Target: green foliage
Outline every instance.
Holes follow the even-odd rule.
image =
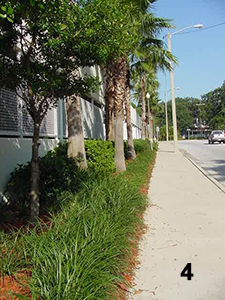
[[[71,299],[116,299],[114,292],[119,282],[123,281],[122,275],[129,263],[128,258],[130,245],[135,237],[134,234],[138,225],[142,222],[139,216],[146,206],[146,197],[140,193],[140,187],[144,182],[155,153],[148,151],[142,153],[133,161],[128,164],[126,172],[117,176],[108,175],[102,178],[89,178],[77,195],[66,192],[56,198],[61,205],[63,211],[56,216],[52,216],[52,222],[50,226],[38,224],[35,229],[20,233],[20,237],[14,233],[8,235],[0,234],[0,274],[12,274],[25,269],[32,269],[32,277],[29,285],[32,295],[32,299],[60,299],[64,300]]]
[[[78,169],[77,165],[75,160],[67,157],[67,143],[59,143],[53,150],[48,152],[44,157],[39,158],[40,174],[40,204],[42,208],[48,207],[54,205],[54,201],[57,194],[60,194],[64,191],[69,191],[73,193],[78,191],[83,183],[90,176],[94,173],[98,176],[102,173],[110,173],[115,171],[114,156],[114,149],[111,142],[100,140],[86,140],[85,145],[88,166],[89,168],[88,172]],[[5,194],[10,200],[12,210],[17,211],[20,216],[24,216],[26,218],[29,211],[30,203],[30,199],[29,195],[30,189],[31,163],[29,161],[26,165],[18,165],[15,171],[11,173],[11,177],[8,183]],[[2,215],[5,209],[9,210],[8,204],[2,208],[1,213]]]
[[[136,104],[133,102],[131,102],[131,106],[135,109],[137,108]]]
[[[74,159],[69,159],[66,155],[62,156],[57,153],[61,151],[61,146],[59,146],[59,150],[55,151],[49,151],[46,156],[39,158],[40,174],[39,186],[40,190],[40,205],[42,209],[50,206],[54,204],[54,200],[57,194],[59,194],[63,191],[69,191],[74,192],[79,190],[82,180],[85,180],[86,175],[85,171],[79,170]],[[27,164],[18,166],[15,171],[11,173],[11,177],[7,185],[5,194],[9,200],[10,206],[5,207],[8,211],[10,209],[22,216],[26,218],[29,212],[30,204],[30,187],[31,165],[30,161]]]
[[[182,134],[186,134],[187,132],[187,128],[192,128],[197,118],[200,120],[200,113],[198,105],[195,105],[200,103],[200,100],[195,98],[190,98],[186,97],[188,98],[176,98],[176,103],[177,121],[177,125],[178,129],[181,133]],[[170,126],[172,126],[172,106],[171,102],[172,101],[168,102],[168,117]]]
[[[89,169],[94,171],[95,172],[114,172],[115,170],[114,155],[115,151],[112,143],[108,141],[100,140],[92,140],[90,139],[85,141],[85,148],[88,167]]]
[[[133,140],[134,142],[134,149],[137,154],[142,153],[146,151],[150,151],[151,147],[150,146],[150,141],[148,139],[142,140],[144,139],[135,139]],[[126,159],[127,157],[128,145],[127,141],[124,141],[124,153]]]
[[[150,149],[150,141],[148,139],[142,140],[144,139],[134,139],[134,144],[135,152],[137,153],[141,153],[147,151],[151,150]]]
[[[206,122],[209,124],[210,128],[214,130],[216,129],[220,129],[224,130],[225,128],[225,81],[222,86],[202,96],[203,103],[205,104],[202,108]]]
[[[2,6],[0,2],[0,19],[5,19],[10,22],[13,23],[14,19],[14,12],[12,7],[10,3],[11,2],[7,2],[3,5]]]
[[[166,125],[165,125],[161,127],[160,126],[159,139],[161,141],[166,141]],[[171,127],[168,128],[169,140],[173,140],[173,127],[169,126]]]
[[[197,119],[203,123],[205,119],[202,106],[197,105],[202,103],[200,99],[190,97],[182,98],[176,97],[176,101],[177,126],[179,131],[182,135],[187,133],[187,128],[192,128]],[[158,113],[156,118],[157,124],[160,128],[164,126],[166,121],[165,112],[165,105],[164,103],[160,103],[161,108]],[[173,124],[172,121],[172,105],[171,100],[167,102],[167,103],[169,128],[170,126],[171,128]]]

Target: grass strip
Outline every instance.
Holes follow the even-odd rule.
[[[0,268],[1,276],[16,274],[22,270],[32,270],[29,286],[31,292],[30,299],[63,299],[67,300],[78,299],[102,299],[116,299],[115,292],[119,283],[123,282],[122,272],[126,272],[129,266],[130,249],[136,230],[142,221],[140,215],[146,207],[147,201],[146,196],[141,194],[140,189],[144,182],[150,167],[154,160],[155,152],[147,151],[139,154],[135,160],[127,164],[127,171],[120,175],[91,178],[84,183],[80,192],[75,195],[67,192],[58,197],[57,201],[62,208],[61,212],[56,215],[52,215],[51,226],[39,224],[36,228],[25,233],[21,231],[16,233],[6,234],[1,233],[1,249]],[[29,299],[24,296],[20,295],[20,299]]]

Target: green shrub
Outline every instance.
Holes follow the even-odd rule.
[[[114,156],[115,151],[114,148],[114,144],[111,142],[103,140],[99,140],[87,139],[89,140],[85,140],[85,149],[87,162],[89,170],[96,172],[100,172],[103,173],[107,172],[110,173],[115,171]],[[68,143],[66,142],[62,143],[59,143],[54,149],[55,156],[58,157],[67,156],[67,153]]]
[[[81,185],[87,176],[87,171],[79,170],[74,159],[67,158],[67,156],[59,155],[60,150],[62,149],[60,144],[59,148],[56,147],[53,151],[49,151],[45,156],[39,159],[40,180],[39,181],[40,203],[41,209],[54,204],[54,200],[57,194],[61,193],[63,191],[70,191],[74,193],[79,190]],[[11,209],[12,209],[20,215],[25,217],[29,214],[30,200],[29,194],[30,190],[30,185],[31,163],[29,162],[24,165],[18,165],[14,172],[11,173],[11,177],[7,185],[5,195],[9,200]]]
[[[148,151],[152,148],[150,146],[150,141],[148,139],[142,140],[144,139],[134,139],[134,147],[135,151],[137,154],[140,153],[147,151]],[[127,158],[128,144],[128,142],[126,141],[124,141],[124,152],[125,158]]]
[[[88,167],[89,169],[94,171],[97,172],[110,172],[110,173],[115,171],[114,155],[115,151],[112,142],[107,141],[103,140],[93,140],[89,139],[85,141],[85,148]]]
[[[44,157],[39,158],[40,178],[39,182],[40,200],[41,209],[47,207],[54,206],[55,199],[56,195],[64,191],[69,191],[73,193],[79,191],[82,184],[94,173],[95,173],[94,177],[99,176],[103,173],[109,173],[114,172],[115,168],[114,159],[114,149],[111,142],[99,140],[87,140],[85,143],[85,148],[87,157],[88,171],[81,170],[77,167],[76,160],[67,157],[68,142],[58,144],[53,150],[48,152]],[[4,214],[11,210],[26,218],[29,213],[30,201],[29,192],[30,194],[30,185],[31,163],[29,162],[24,165],[18,165],[14,172],[11,173],[11,177],[7,185],[5,194],[11,205],[5,205],[1,207],[0,215],[2,220],[5,219]]]
[[[150,149],[150,141],[148,139],[142,140],[144,139],[134,139],[134,148],[136,153],[141,153],[145,151],[149,151]]]
[[[0,274],[16,273],[20,270],[32,269],[32,276],[30,284],[32,299],[84,299],[97,300],[116,299],[114,292],[118,284],[123,280],[121,275],[126,269],[129,263],[128,257],[131,244],[135,238],[134,234],[138,225],[142,222],[139,216],[146,206],[146,197],[140,193],[140,188],[144,181],[155,154],[151,151],[141,153],[134,161],[128,164],[127,171],[122,174],[115,176],[106,175],[101,178],[89,177],[78,194],[74,195],[70,191],[57,196],[58,201],[64,209],[56,216],[52,216],[52,226],[37,226],[35,230],[31,230],[26,234],[22,232],[19,239],[14,233],[10,238],[0,234],[0,256],[2,256],[2,264],[0,264]]]
[[[162,125],[164,126],[160,127],[159,136],[159,140],[162,141],[166,141],[166,125]],[[173,127],[169,126],[168,131],[168,136],[169,140],[173,140]]]

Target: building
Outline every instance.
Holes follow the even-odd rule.
[[[22,100],[13,92],[4,89],[0,91],[0,164],[1,168],[0,177],[0,194],[3,193],[11,172],[13,171],[18,164],[23,164],[31,159],[31,147],[33,130],[32,119],[23,107]],[[91,99],[81,99],[84,136],[86,138],[105,139],[105,127],[104,123],[105,115],[104,90],[104,76],[99,67],[96,66],[89,69],[83,70],[90,75],[98,76],[102,83],[99,88],[98,92],[93,94]],[[48,111],[48,112],[42,123],[40,131],[40,145],[39,152],[40,156],[45,155],[47,151],[53,149],[56,144],[61,140],[66,140],[68,136],[67,128],[65,104],[62,100],[58,102],[58,107]],[[141,119],[137,114],[135,109],[131,106],[131,114],[133,129],[133,138],[141,138]],[[124,139],[127,139],[126,125],[124,122]]]

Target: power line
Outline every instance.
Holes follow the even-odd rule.
[[[178,33],[175,35],[187,34],[199,32],[201,31],[210,29],[216,27],[220,26],[225,25],[225,22],[224,22],[217,24],[203,28],[199,30],[195,30],[179,33]]]

